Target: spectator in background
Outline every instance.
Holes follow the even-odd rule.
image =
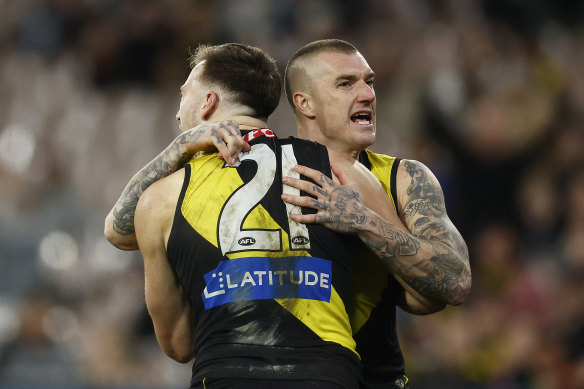
[[[0,356],[0,387],[16,387],[26,385],[34,386],[40,382],[44,382],[48,386],[77,386],[83,381],[73,353],[69,350],[63,348],[47,333],[50,331],[57,332],[64,329],[59,327],[57,304],[52,299],[44,289],[36,294],[32,294],[26,298],[20,308],[19,317],[20,329],[16,338],[8,344],[3,346]]]

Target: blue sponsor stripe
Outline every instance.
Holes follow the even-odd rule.
[[[332,261],[316,257],[285,257],[279,258],[257,257],[248,257],[221,261],[215,269],[205,274],[206,287],[201,295],[206,310],[229,302],[238,301],[283,298],[296,298],[316,300],[330,302],[332,278]]]

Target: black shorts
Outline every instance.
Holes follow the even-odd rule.
[[[193,389],[305,389],[344,389],[342,386],[328,381],[306,380],[294,380],[272,379],[256,379],[234,378],[207,378],[191,387]]]
[[[406,375],[402,375],[394,380],[380,383],[374,383],[368,382],[368,383],[361,381],[360,384],[360,389],[410,389],[409,383],[409,379]]]

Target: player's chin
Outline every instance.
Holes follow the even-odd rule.
[[[364,148],[368,147],[375,143],[376,139],[376,132],[374,126],[364,127],[366,126],[361,126],[358,133],[358,143]]]

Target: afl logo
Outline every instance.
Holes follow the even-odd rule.
[[[307,237],[301,236],[297,236],[292,238],[292,243],[294,244],[301,245],[305,245],[309,244],[309,240]]]
[[[242,246],[250,246],[255,244],[256,242],[256,240],[254,238],[250,237],[244,237],[238,240],[238,244]]]

